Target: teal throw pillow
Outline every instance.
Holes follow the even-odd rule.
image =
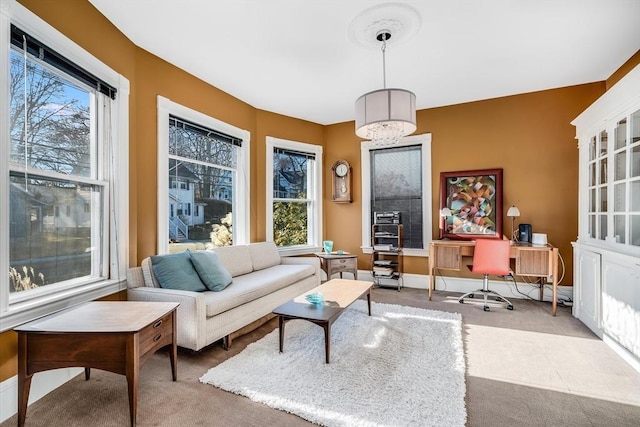
[[[191,260],[200,278],[206,287],[212,291],[220,291],[224,289],[230,284],[232,283],[232,275],[225,269],[217,255],[212,251],[196,251],[194,252],[190,252]]]
[[[202,282],[191,261],[188,251],[180,253],[163,255],[151,256],[152,269],[158,283],[162,288],[193,291],[206,291],[207,289]]]

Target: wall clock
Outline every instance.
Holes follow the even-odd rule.
[[[332,202],[349,203],[352,201],[351,194],[351,167],[346,160],[337,160],[332,167]]]

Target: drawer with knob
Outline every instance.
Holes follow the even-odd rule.
[[[171,314],[167,314],[167,315],[152,323],[140,331],[140,355],[142,356],[148,353],[152,353],[165,346],[172,343],[173,335],[173,318]]]

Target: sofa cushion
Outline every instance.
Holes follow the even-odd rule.
[[[220,292],[209,292],[205,293],[206,308],[207,317],[211,317],[228,310],[254,300],[283,288],[315,274],[315,267],[303,264],[296,265],[279,265],[261,270],[254,271],[253,273],[239,276],[234,276],[232,284]]]
[[[223,266],[215,252],[211,251],[195,251],[191,252],[187,250],[190,254],[193,265],[200,278],[209,291],[220,291],[222,290],[232,283],[232,276]]]
[[[161,288],[175,289],[191,291],[203,291],[207,290],[193,266],[189,252],[183,252],[174,254],[158,255],[150,257],[154,275]]]
[[[211,250],[216,253],[222,264],[225,268],[234,278],[240,275],[249,273],[253,271],[253,266],[250,253],[247,245],[240,245],[236,246],[227,246],[215,248]]]
[[[277,265],[281,264],[281,258],[276,245],[272,242],[262,242],[258,243],[253,243],[248,245],[249,251],[251,255],[251,259],[253,264],[253,270],[260,270]]]

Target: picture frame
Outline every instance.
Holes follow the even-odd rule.
[[[471,240],[479,238],[496,238],[501,239],[503,235],[503,190],[502,186],[503,169],[494,169],[472,170],[467,171],[441,172],[440,177],[440,213],[441,219],[440,238]]]

